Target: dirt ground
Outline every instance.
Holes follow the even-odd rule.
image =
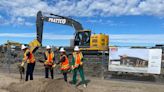
[[[19,80],[19,76],[17,75],[0,73],[0,92],[164,92],[164,85],[160,84],[150,83],[138,83],[140,82],[135,83],[135,81],[131,82],[124,81],[106,80],[104,80],[96,78],[88,78],[88,84],[87,88],[83,88],[83,86],[81,85],[77,87],[74,86],[70,84],[66,83],[61,79],[57,79],[51,80],[52,79],[47,79],[41,78],[44,76],[35,76],[35,79],[32,81],[25,82]],[[70,81],[70,78],[69,79]]]

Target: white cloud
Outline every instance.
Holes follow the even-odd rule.
[[[1,32],[0,37],[17,37],[20,38],[18,37],[25,38],[30,38],[35,37],[35,33],[2,33]]]
[[[8,37],[21,38],[35,38],[36,36],[36,34],[34,33],[2,33],[1,32],[0,37]],[[43,39],[56,40],[66,40],[73,39],[73,35],[60,35],[48,33],[44,33],[43,35]]]
[[[21,25],[32,26],[35,24],[30,22],[29,22],[24,19],[26,18],[18,17],[11,17],[11,19],[7,19],[0,15],[0,25],[11,25],[16,26]]]
[[[5,10],[8,14],[15,16],[21,16],[25,17],[36,16],[37,11],[40,10],[47,12],[50,12],[63,15],[70,16],[96,16],[94,15],[101,16],[111,16],[116,15],[114,16],[123,15],[146,15],[163,16],[164,14],[164,0],[81,0],[77,1],[71,0],[73,1],[67,0],[59,0],[54,3],[51,3],[51,5],[47,4],[50,3],[45,1],[39,0],[1,0],[0,4],[0,8],[1,10]]]
[[[52,1],[44,0],[46,1],[40,0],[1,0],[0,5],[0,12],[2,12],[6,14],[9,18],[5,20],[2,21],[7,23],[6,24],[15,24],[11,22],[9,23],[7,21],[12,21],[12,19],[20,17],[23,18],[31,17],[35,17],[37,12],[40,10],[44,12],[54,13],[56,14],[68,16],[111,16],[130,15],[151,15],[155,16],[164,17],[164,0],[57,0]],[[34,24],[29,22],[30,21],[24,20],[28,23],[23,23],[17,22],[19,26],[20,24],[27,25],[29,26]]]

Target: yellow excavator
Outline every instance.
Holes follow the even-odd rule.
[[[9,40],[5,43],[4,44],[4,45],[8,46],[6,45],[12,46],[16,46],[20,47],[21,45],[22,44],[18,42],[10,41]]]
[[[66,25],[73,27],[75,29],[75,33],[74,38],[72,43],[73,43],[72,47],[75,46],[79,46],[81,50],[86,51],[108,51],[109,37],[108,35],[103,34],[99,33],[101,34],[91,34],[91,31],[89,30],[84,30],[81,24],[77,21],[71,18],[66,17],[50,13],[48,16],[43,16],[42,12],[40,11],[38,11],[36,20],[36,24],[37,38],[29,44],[31,47],[38,46],[42,46],[42,40],[43,30],[44,22],[48,22],[55,23],[59,24]]]

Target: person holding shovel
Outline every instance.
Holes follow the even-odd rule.
[[[86,89],[87,86],[85,82],[85,78],[83,68],[83,64],[82,59],[83,61],[83,55],[81,51],[80,53],[80,50],[78,46],[75,46],[74,51],[72,54],[72,62],[71,66],[73,73],[73,79],[72,80],[73,84],[76,84],[77,80],[76,78],[77,76],[77,72],[81,73],[80,74],[81,80],[82,80],[82,84],[85,84],[83,85]]]
[[[33,48],[35,49],[29,49],[27,46],[23,45],[21,47],[22,51],[23,49],[24,55],[21,65],[23,67],[26,62],[27,64],[26,76],[25,81],[28,81],[28,77],[30,76],[30,80],[33,80],[33,73],[35,65],[35,59],[34,54],[38,48],[38,47]]]
[[[67,73],[69,72],[70,68],[68,57],[67,58],[66,51],[63,49],[65,48],[60,48],[60,52],[61,54],[60,55],[60,59],[58,63],[56,64],[60,64],[60,69],[63,74],[64,78],[64,81],[67,82]]]
[[[48,46],[50,45],[46,46],[46,51],[44,55],[45,59],[44,65],[45,67],[45,78],[49,78],[49,70],[51,74],[51,79],[55,78],[54,77],[53,72],[53,67],[55,67],[54,60],[55,62],[55,59],[54,52],[52,51],[50,46]]]

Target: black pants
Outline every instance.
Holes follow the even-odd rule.
[[[25,81],[28,81],[28,77],[30,76],[30,80],[33,80],[33,73],[35,65],[35,63],[28,63],[27,66],[26,74],[26,78]]]
[[[66,81],[67,83],[67,73],[63,73],[65,83]]]
[[[45,67],[45,78],[49,78],[49,72],[50,70],[52,80],[54,78],[52,66],[48,66],[50,67]]]

